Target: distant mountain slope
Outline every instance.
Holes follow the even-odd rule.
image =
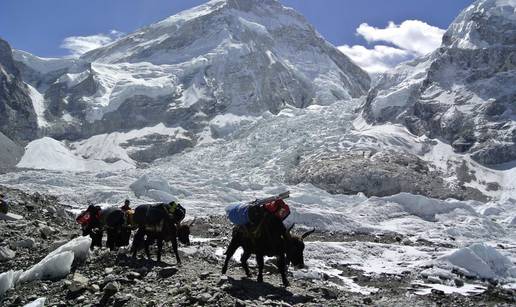
[[[23,148],[15,143],[4,135],[4,134],[0,132],[0,173],[13,169],[18,162],[21,158],[23,154]]]
[[[8,43],[0,38],[0,133],[2,133],[10,139],[21,142],[31,140],[35,138],[37,134],[37,126],[36,117],[27,86],[23,83],[18,70],[15,66],[12,56],[12,50]]]
[[[445,34],[441,48],[425,58],[401,65],[394,71],[384,75],[376,87],[371,90],[364,108],[363,115],[369,123],[379,124],[388,122],[403,123],[413,133],[443,139],[452,145],[457,152],[469,152],[475,160],[486,165],[508,162],[516,159],[516,0],[479,0],[463,11],[451,25]]]

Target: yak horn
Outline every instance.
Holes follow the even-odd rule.
[[[195,216],[191,222],[190,222],[189,226],[191,226],[195,223],[196,219],[196,218]]]
[[[313,228],[313,229],[304,233],[301,237],[303,239],[305,238],[311,234],[315,232],[315,228]]]
[[[293,228],[295,224],[294,222],[287,230],[287,233],[289,233]]]

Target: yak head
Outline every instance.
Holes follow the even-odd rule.
[[[299,237],[291,234],[291,231],[295,224],[292,224],[287,231],[286,240],[286,251],[287,265],[291,263],[297,268],[304,268],[304,258],[303,256],[305,245],[303,240],[315,231],[315,228],[311,230],[306,232]]]
[[[92,205],[90,205],[87,210],[84,211],[79,214],[76,219],[77,223],[81,225],[82,233],[83,237],[91,234],[93,228],[92,227],[92,220],[95,215],[96,214],[95,209]]]
[[[189,246],[190,244],[190,228],[194,223],[196,219],[195,218],[188,224],[181,224],[181,223],[177,225],[177,237],[180,242],[184,244]]]

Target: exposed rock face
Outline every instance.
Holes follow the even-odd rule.
[[[1,173],[15,167],[14,166],[18,163],[21,158],[23,154],[23,148],[18,145],[4,135],[0,131],[0,173]]]
[[[375,88],[371,90],[364,108],[364,116],[369,123],[395,122],[404,124],[415,134],[445,139],[459,152],[469,152],[476,161],[485,164],[498,164],[516,159],[516,124],[514,120],[516,112],[516,42],[516,3],[503,0],[482,0],[476,2],[459,15],[444,36],[442,47],[427,57],[410,63],[400,65],[394,72],[385,74]]]
[[[37,124],[35,112],[26,86],[21,79],[18,69],[15,67],[12,56],[12,51],[8,43],[0,38],[0,132],[12,140],[19,142],[29,141],[35,138],[37,134]]]
[[[291,183],[310,183],[331,193],[344,194],[355,194],[361,192],[368,196],[385,196],[405,192],[422,195],[434,198],[444,199],[449,198],[486,200],[486,198],[482,193],[475,189],[464,187],[462,182],[451,185],[443,180],[444,174],[431,169],[430,165],[416,156],[406,153],[402,153],[390,150],[380,152],[372,151],[351,151],[347,153],[330,153],[306,158],[287,176]]]

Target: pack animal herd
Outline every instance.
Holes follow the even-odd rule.
[[[132,230],[136,230],[130,249],[133,258],[136,258],[138,251],[144,248],[147,258],[151,260],[150,246],[156,242],[157,246],[157,262],[161,261],[164,240],[170,242],[178,265],[182,263],[178,251],[178,241],[186,245],[190,245],[190,228],[195,224],[195,218],[189,223],[182,222],[185,216],[185,209],[175,202],[168,203],[149,204],[139,205],[133,210],[128,207],[114,207],[102,208],[91,205],[77,217],[77,221],[82,227],[83,236],[90,236],[92,240],[91,249],[102,246],[103,231],[107,232],[106,246],[112,250],[118,247],[129,245]],[[308,231],[301,236],[292,235],[293,224],[287,230],[282,220],[276,218],[272,215],[265,215],[259,225],[235,225],[232,232],[232,238],[226,251],[222,274],[226,274],[228,267],[229,261],[239,247],[244,248],[240,261],[246,275],[251,276],[247,262],[251,255],[255,254],[258,267],[257,282],[263,282],[264,256],[276,257],[278,269],[281,275],[283,285],[287,287],[289,283],[287,279],[287,268],[289,264],[299,268],[304,267],[303,253],[305,246],[303,240],[315,230]]]

